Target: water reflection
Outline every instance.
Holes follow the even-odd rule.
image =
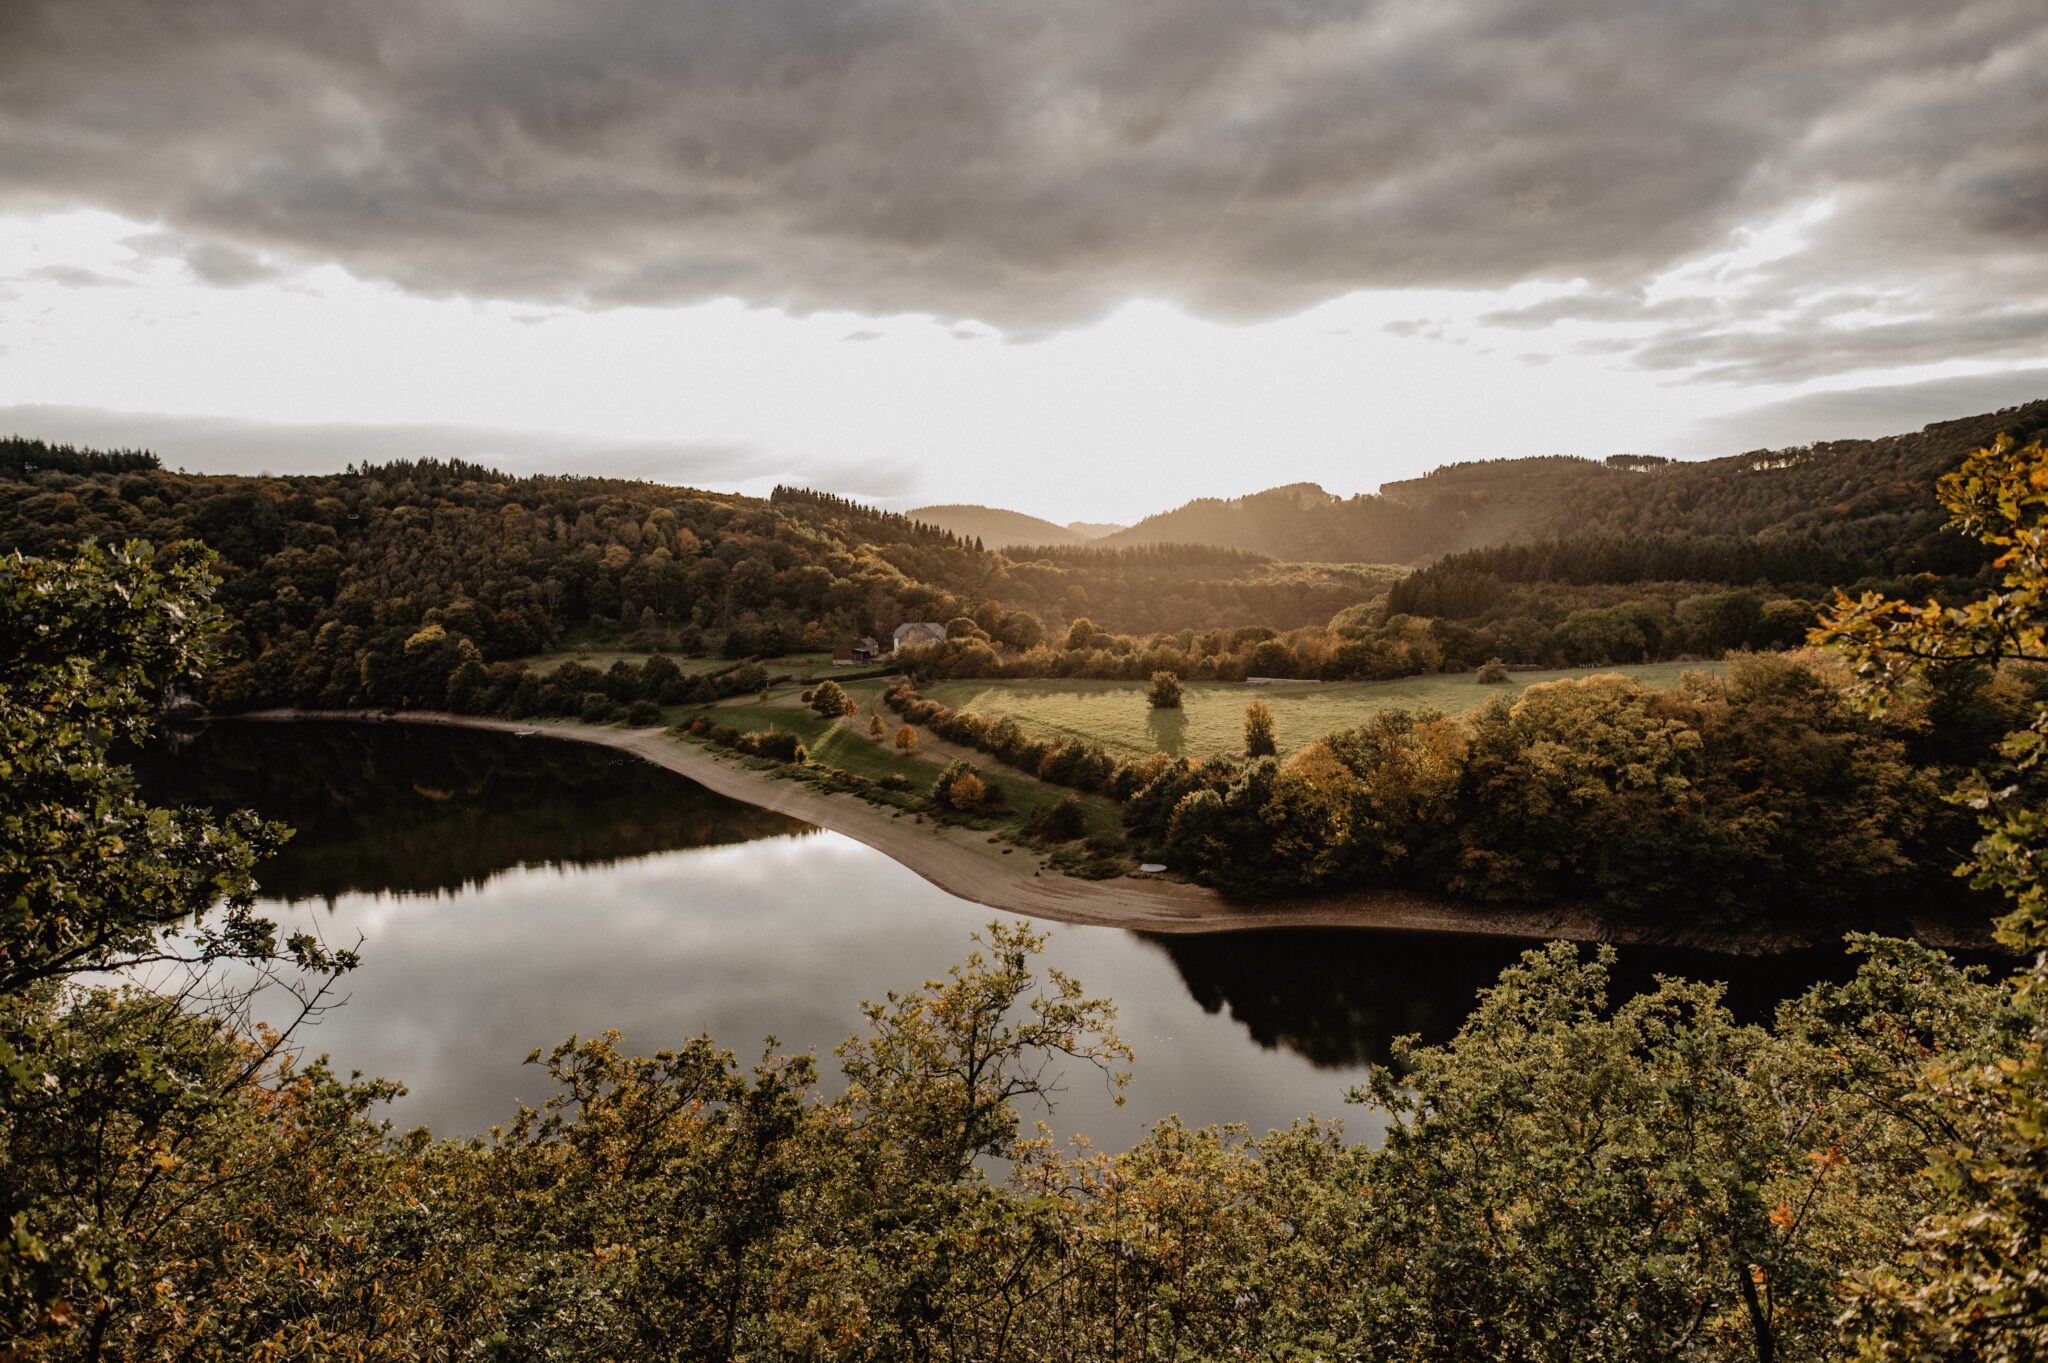
[[[1297,1054],[1319,1067],[1349,1071],[1390,1061],[1393,1039],[1413,1033],[1432,1043],[1447,1039],[1467,1015],[1476,992],[1489,986],[1533,944],[1527,940],[1308,929],[1194,936],[1148,936],[1144,939],[1172,961],[1192,997],[1206,1011],[1231,1017],[1259,1047]],[[1659,974],[1723,982],[1731,1010],[1744,1020],[1765,1021],[1779,1002],[1822,980],[1849,978],[1856,963],[1844,950],[1826,947],[1753,959],[1669,948],[1633,947],[1617,952],[1610,993],[1618,999],[1653,987]]]
[[[514,866],[603,865],[672,849],[733,844],[816,831],[808,824],[724,798],[638,759],[585,744],[465,730],[323,722],[290,725],[228,724],[175,732],[135,764],[152,798],[221,808],[250,807],[297,830],[281,852],[260,869],[261,884],[273,895],[286,900],[327,899],[352,891],[426,893],[474,886]]]
[[[939,975],[965,952],[969,932],[992,916],[855,842],[715,795],[671,773],[599,748],[538,738],[396,726],[247,724],[208,727],[139,764],[154,800],[251,807],[300,831],[259,873],[270,917],[344,943],[362,937],[365,965],[347,979],[349,1002],[325,1016],[306,1042],[340,1065],[408,1082],[394,1119],[451,1134],[478,1133],[545,1095],[526,1053],[614,1027],[643,1053],[706,1031],[750,1061],[770,1034],[784,1051],[816,1051],[831,1074],[831,1049],[860,1026],[858,1003]],[[1055,926],[1050,960],[1117,1005],[1119,1030],[1138,1052],[1135,1080],[1121,1109],[1093,1075],[1079,1071],[1051,1120],[1056,1130],[1119,1146],[1168,1111],[1197,1123],[1240,1121],[1260,1130],[1311,1111],[1344,1116],[1343,1096],[1404,1032],[1439,1041],[1457,1027],[1475,994],[1527,945],[1519,942],[1362,932],[1282,931],[1154,938],[1109,929]],[[1839,951],[1763,960],[1633,950],[1621,953],[1619,994],[1662,970],[1733,981],[1736,1006],[1753,1017],[1815,978],[1847,972]],[[1352,1109],[1349,1129],[1369,1135],[1374,1122]]]

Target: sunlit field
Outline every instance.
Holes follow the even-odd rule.
[[[1260,684],[1188,682],[1180,711],[1148,709],[1142,682],[1084,680],[946,681],[923,687],[923,694],[946,705],[994,717],[1007,715],[1038,733],[1097,741],[1113,751],[1140,755],[1158,751],[1196,754],[1241,749],[1244,706],[1263,699],[1274,711],[1277,740],[1284,752],[1332,731],[1356,725],[1382,710],[1432,708],[1453,714],[1538,683],[1617,672],[1657,685],[1672,685],[1687,671],[1722,672],[1725,662],[1691,662],[1550,671],[1515,671],[1505,684],[1479,685],[1474,673],[1422,676],[1377,682]]]

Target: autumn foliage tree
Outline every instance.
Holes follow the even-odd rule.
[[[331,1213],[350,1202],[365,1144],[360,1115],[390,1089],[347,1082],[290,1058],[287,1033],[249,1026],[250,984],[225,982],[211,967],[232,961],[293,991],[299,1018],[321,1005],[324,983],[355,963],[304,932],[286,937],[253,910],[253,867],[287,832],[245,813],[223,817],[147,805],[116,750],[145,742],[158,707],[210,662],[225,626],[212,605],[211,555],[201,547],[87,546],[57,557],[0,559],[0,1094],[0,1335],[27,1349],[70,1338],[89,1356],[170,1355],[208,1335],[222,1355],[305,1338],[283,1260],[267,1264],[230,1243],[237,1229],[264,1224],[297,1244],[301,1267],[340,1252]],[[180,983],[166,993],[126,993],[80,980],[149,965]],[[292,1171],[316,1152],[329,1171],[328,1192],[315,1194]]]
[[[809,705],[816,714],[828,719],[837,719],[850,712],[848,697],[836,681],[827,679],[809,693]]]
[[[1944,1066],[1929,1076],[1930,1092],[1953,1117],[1935,1151],[1931,1172],[1942,1205],[1917,1228],[1908,1255],[1865,1276],[1851,1318],[1871,1335],[1870,1356],[2015,1362],[2048,1354],[2048,1199],[2048,974],[2048,792],[2043,759],[2048,753],[2048,704],[2002,745],[2002,767],[1973,776],[1956,794],[1978,813],[1983,832],[1962,872],[2011,901],[1999,933],[2009,944],[2034,954],[2015,991],[2018,1019],[2000,1052],[1985,1062]],[[2048,661],[2048,447],[2001,438],[1940,481],[1951,526],[1994,550],[1998,589],[1965,604],[1914,603],[1870,593],[1838,600],[1818,634],[1849,657],[1866,703],[1877,709],[1936,680],[1946,668]]]

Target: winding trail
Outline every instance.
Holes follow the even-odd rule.
[[[583,742],[618,750],[666,768],[722,795],[837,832],[883,853],[954,896],[999,911],[1066,923],[1107,926],[1154,933],[1199,933],[1279,927],[1340,927],[1483,937],[1672,945],[1745,953],[1779,950],[1805,941],[1647,931],[1569,906],[1540,908],[1478,907],[1442,897],[1399,890],[1369,890],[1253,902],[1232,900],[1208,888],[1161,878],[1132,877],[1092,882],[1043,869],[1043,858],[1023,847],[1006,853],[980,832],[928,822],[848,796],[826,794],[800,783],[724,760],[706,747],[670,736],[664,728],[627,729],[565,720],[513,721],[436,712],[279,709],[234,716],[235,720],[272,721],[335,720],[464,728]],[[1949,924],[1913,924],[1915,935],[1936,946],[1979,946]]]

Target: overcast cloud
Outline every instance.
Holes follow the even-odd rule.
[[[671,304],[732,295],[755,305],[974,318],[1017,332],[1087,322],[1132,296],[1163,299],[1215,317],[1274,317],[1356,289],[1586,279],[1599,316],[1737,227],[1832,202],[1774,297],[1713,300],[1643,359],[1670,366],[1694,351],[1726,378],[1785,362],[1777,312],[1803,335],[1841,325],[1832,295],[1879,300],[1894,329],[1810,365],[2012,352],[2015,335],[2041,340],[2048,216],[2048,9],[2037,0],[1649,3],[1644,0],[1175,0],[1171,3],[983,5],[957,0],[421,0],[14,0],[0,9],[0,181],[11,205],[91,205],[166,224],[200,276],[228,285],[263,274],[267,257],[327,261],[417,292],[579,304]]]
[[[1891,412],[1896,430],[1970,412],[2048,370],[2048,0],[1048,0],[1024,5],[907,0],[0,0],[0,403],[51,434],[117,428],[201,467],[286,466],[436,450],[729,486],[805,477],[880,498],[1004,501],[1062,519],[1098,519],[1299,478],[1359,491],[1453,458],[1618,450],[1702,454],[1831,435],[1814,420]]]

